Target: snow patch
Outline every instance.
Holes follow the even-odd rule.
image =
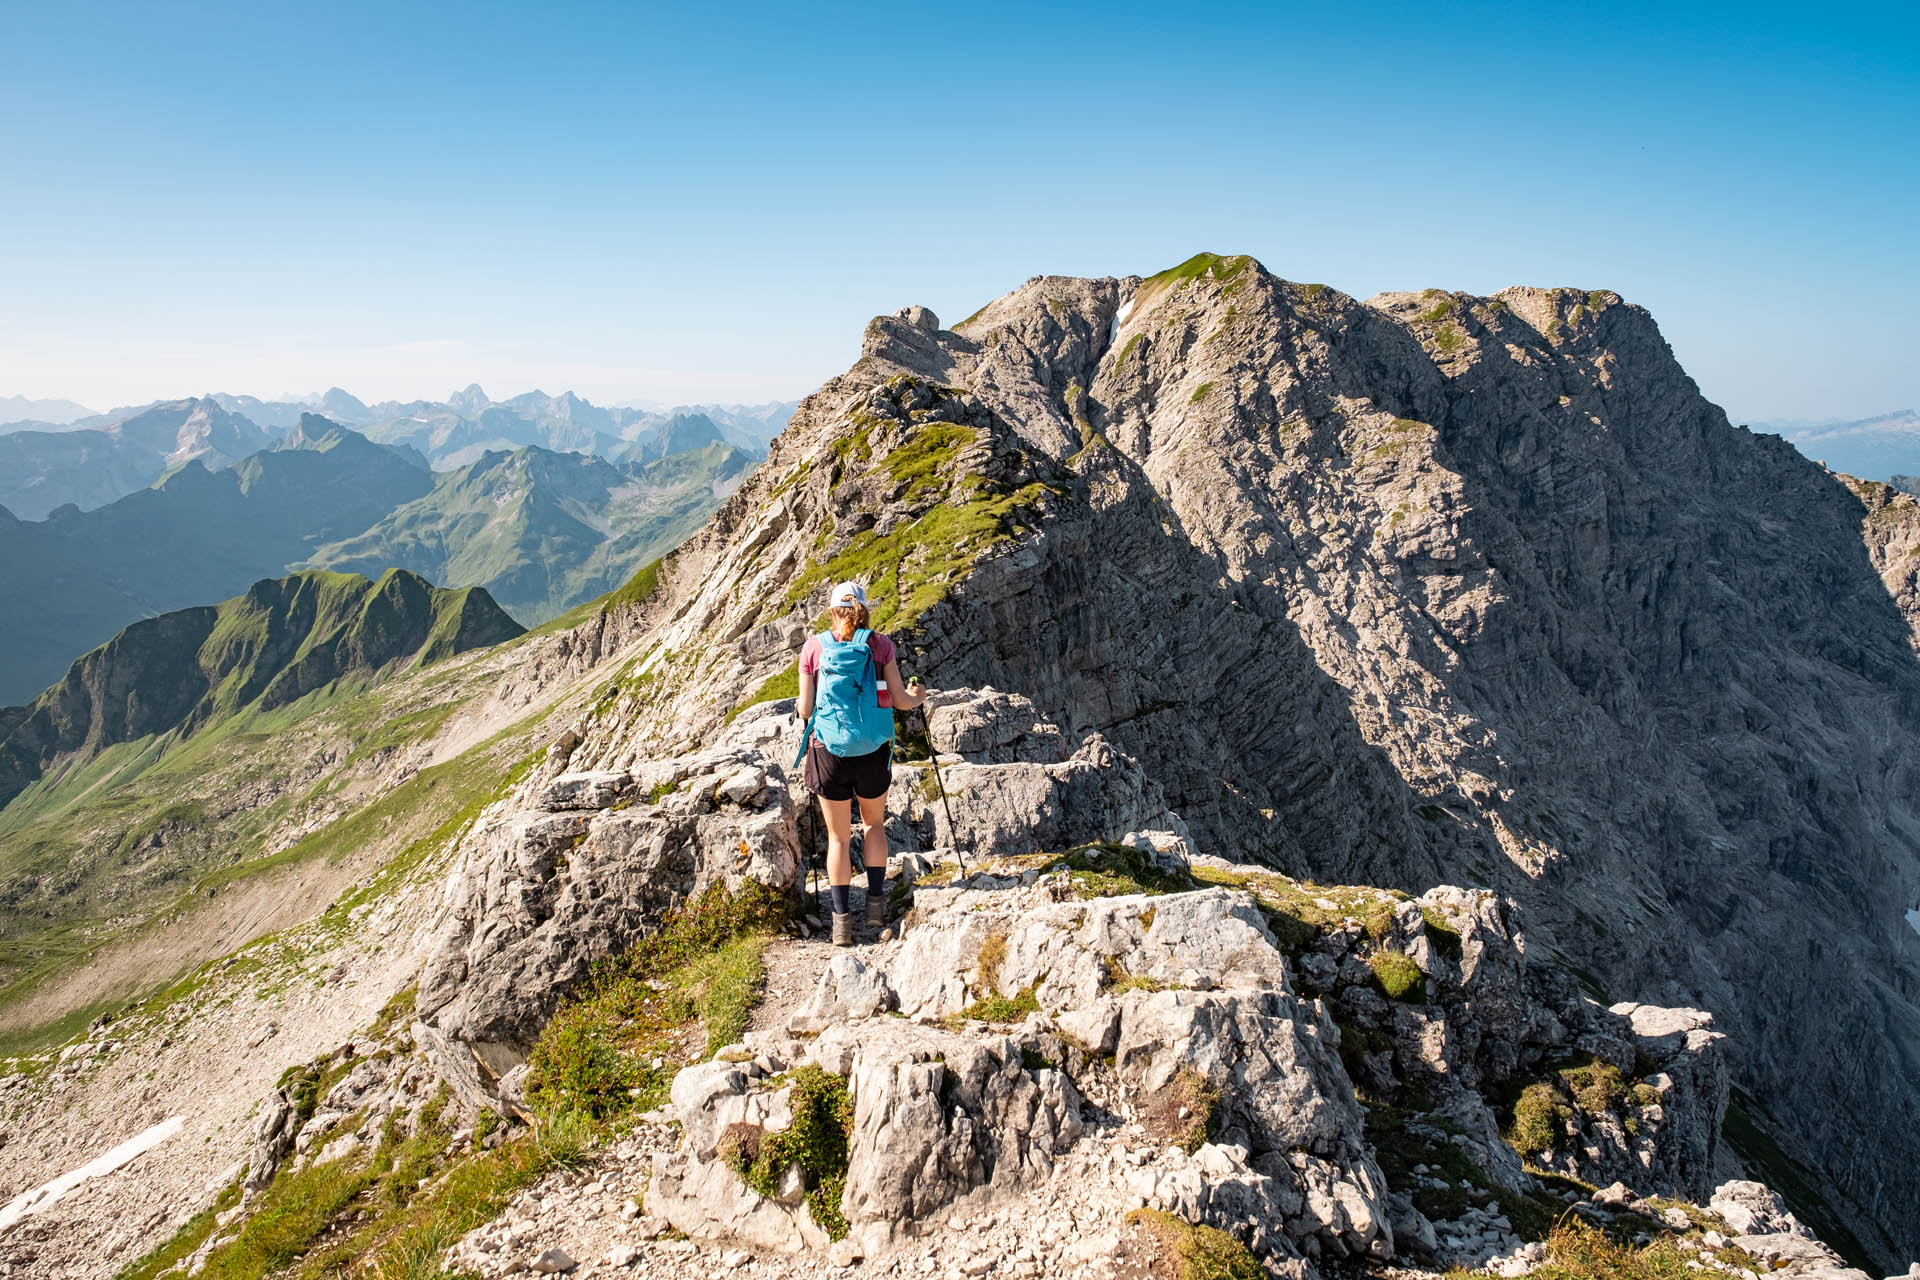
[[[17,1197],[0,1210],[0,1233],[8,1230],[23,1218],[47,1209],[84,1182],[111,1174],[147,1151],[176,1135],[184,1127],[184,1116],[175,1116],[155,1125],[77,1169]]]

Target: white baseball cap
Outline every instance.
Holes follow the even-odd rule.
[[[866,608],[869,602],[863,589],[858,583],[847,581],[839,584],[833,589],[830,599],[830,607],[850,606],[856,604]]]

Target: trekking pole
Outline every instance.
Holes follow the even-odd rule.
[[[952,815],[948,795],[938,761],[938,750],[932,738],[930,722],[924,704],[919,708],[928,742],[929,758],[940,794],[951,837],[955,840],[954,849],[962,877],[969,875],[959,844],[960,836]]]

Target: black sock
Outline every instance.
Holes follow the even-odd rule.
[[[869,866],[865,868],[867,881],[867,893],[869,898],[878,898],[883,891],[886,869],[883,865],[878,867]]]
[[[850,885],[836,884],[830,887],[832,909],[835,914],[845,915],[850,913]]]

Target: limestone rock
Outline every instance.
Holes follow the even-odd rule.
[[[559,1000],[601,958],[622,950],[682,903],[713,885],[751,879],[788,891],[798,878],[799,851],[793,797],[770,781],[785,776],[764,715],[745,720],[733,737],[702,753],[645,762],[631,770],[565,774],[544,786],[534,800],[568,804],[566,811],[500,808],[481,817],[448,881],[437,943],[421,975],[417,1006],[421,1019],[489,1056],[503,1072],[526,1051]],[[650,802],[587,811],[582,806],[644,792]]]

